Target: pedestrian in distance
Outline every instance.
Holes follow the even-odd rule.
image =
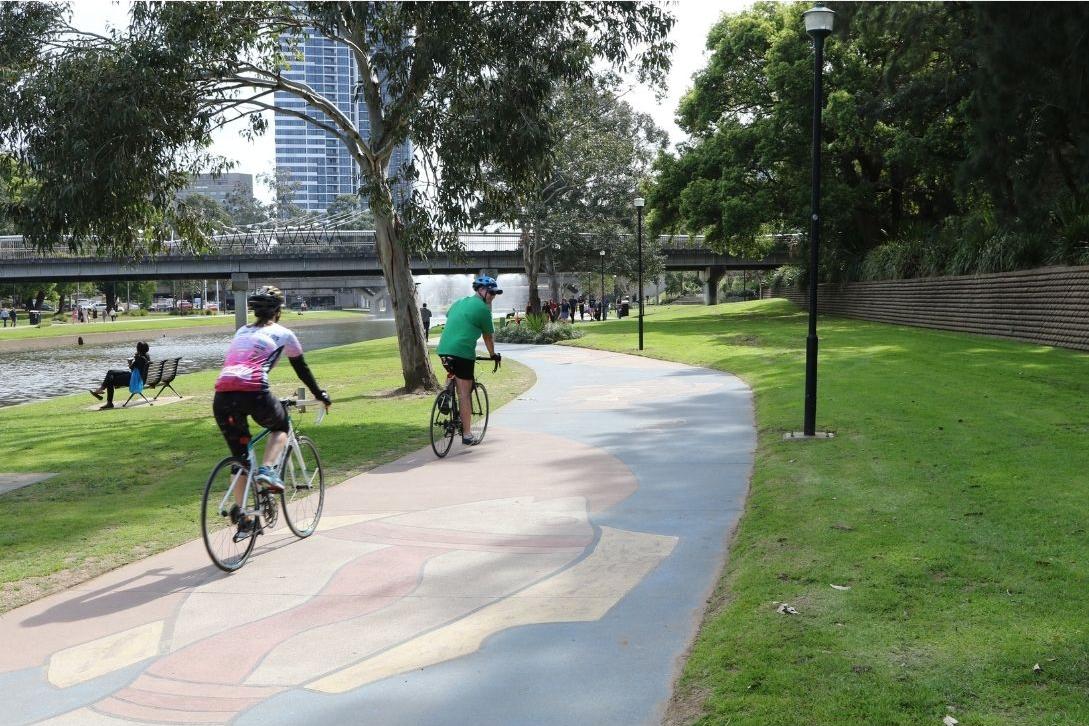
[[[2,320],[4,328],[8,327],[9,317],[9,311],[4,307],[0,305],[0,320]]]
[[[11,325],[13,328],[17,326],[18,313],[17,308],[13,307],[10,312],[10,317]]]
[[[428,307],[426,302],[421,305],[420,313],[425,332],[425,341],[429,340],[429,331],[432,315],[432,311]]]
[[[560,320],[564,322],[568,322],[569,318],[570,310],[569,302],[565,299],[562,303],[560,311]]]

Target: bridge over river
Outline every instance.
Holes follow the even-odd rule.
[[[43,252],[25,244],[21,236],[0,236],[0,282],[38,282],[163,279],[231,279],[234,290],[245,291],[249,277],[331,277],[381,275],[373,230],[287,229],[215,235],[208,250],[198,255],[177,248],[135,259],[117,259],[70,251],[64,248]],[[482,269],[497,273],[524,273],[519,232],[469,232],[459,235],[463,252],[440,252],[410,259],[413,275],[471,273]],[[709,304],[714,302],[718,282],[727,270],[772,270],[788,262],[792,255],[784,237],[765,258],[747,259],[715,252],[701,236],[662,236],[658,241],[666,270],[700,270]]]

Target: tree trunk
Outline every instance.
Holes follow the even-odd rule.
[[[528,296],[527,312],[540,313],[541,309],[541,303],[538,292],[537,285],[540,263],[540,256],[531,232],[523,225],[521,242],[523,254],[524,265],[529,289]]]
[[[44,289],[39,288],[37,292],[35,297],[35,301],[33,307],[38,310],[40,310],[45,298],[45,293]]]
[[[381,179],[379,191],[383,198],[371,201],[375,216],[376,249],[386,283],[396,329],[401,363],[406,392],[438,390],[438,383],[432,369],[410,264],[409,254],[401,243],[401,223],[397,218],[391,191],[383,173],[384,163],[372,171],[372,178]]]
[[[550,278],[550,288],[551,298],[559,303],[561,301],[561,297],[554,258],[550,252],[547,259],[548,263],[548,270]]]
[[[104,292],[106,299],[107,310],[113,310],[116,306],[116,283],[111,282],[105,286]]]

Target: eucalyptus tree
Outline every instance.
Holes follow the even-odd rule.
[[[27,81],[18,123],[22,158],[38,180],[34,197],[17,211],[22,228],[39,244],[63,237],[75,246],[98,240],[114,253],[131,254],[153,247],[161,233],[172,227],[197,244],[202,238],[197,221],[172,202],[185,168],[216,165],[207,152],[209,135],[215,127],[237,118],[249,119],[248,133],[263,133],[269,109],[297,117],[323,130],[346,147],[356,162],[375,221],[378,254],[393,306],[405,385],[410,390],[435,386],[417,307],[409,262],[410,253],[457,248],[457,231],[477,222],[472,213],[481,198],[501,207],[537,178],[553,146],[555,130],[543,110],[556,82],[587,78],[603,65],[637,69],[643,78],[661,78],[668,64],[671,15],[653,3],[507,2],[256,2],[234,3],[187,2],[136,4],[128,31],[110,37],[64,36],[64,46],[49,58],[48,67]],[[298,59],[301,40],[316,34],[347,50],[360,76],[355,100],[365,106],[371,130],[365,135],[334,101],[282,72]],[[391,168],[393,150],[408,139],[417,151],[403,166]],[[391,189],[401,180],[413,183],[413,194],[396,202]],[[501,188],[487,183],[490,170],[510,182]],[[278,93],[306,102],[277,105]]]
[[[556,269],[598,269],[600,248],[607,247],[611,250],[609,264],[614,273],[630,259],[630,269],[635,270],[635,211],[633,205],[640,184],[648,174],[655,156],[664,150],[668,138],[648,115],[636,112],[618,93],[619,81],[610,74],[556,87],[547,112],[556,134],[551,159],[534,183],[519,194],[513,222],[521,229],[520,241],[529,288],[529,306],[536,311],[540,304],[537,283],[543,264],[551,274],[553,297],[560,297],[554,277]],[[648,270],[654,267],[657,259],[648,247]]]

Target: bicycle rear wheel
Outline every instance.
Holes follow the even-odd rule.
[[[489,400],[485,385],[475,381],[471,393],[472,418],[474,422],[479,422],[479,429],[476,435],[479,441],[482,442],[487,431],[489,415]]]
[[[315,531],[322,512],[324,499],[324,478],[323,469],[316,445],[308,436],[298,436],[298,450],[293,447],[288,449],[281,474],[285,489],[281,495],[282,509],[289,528],[299,538],[306,538]]]
[[[234,457],[227,457],[217,464],[209,477],[203,493],[201,509],[201,521],[202,535],[206,549],[212,561],[219,569],[229,572],[235,571],[243,566],[253,550],[256,539],[256,532],[236,541],[241,509],[247,510],[255,517],[260,510],[254,487],[250,487],[249,496],[243,507],[238,506],[239,492],[244,491],[249,477],[248,464],[242,460]]]
[[[448,453],[452,444],[456,428],[455,421],[456,409],[453,398],[455,394],[448,388],[439,392],[432,407],[430,422],[430,439],[433,450],[437,457],[442,458]]]

